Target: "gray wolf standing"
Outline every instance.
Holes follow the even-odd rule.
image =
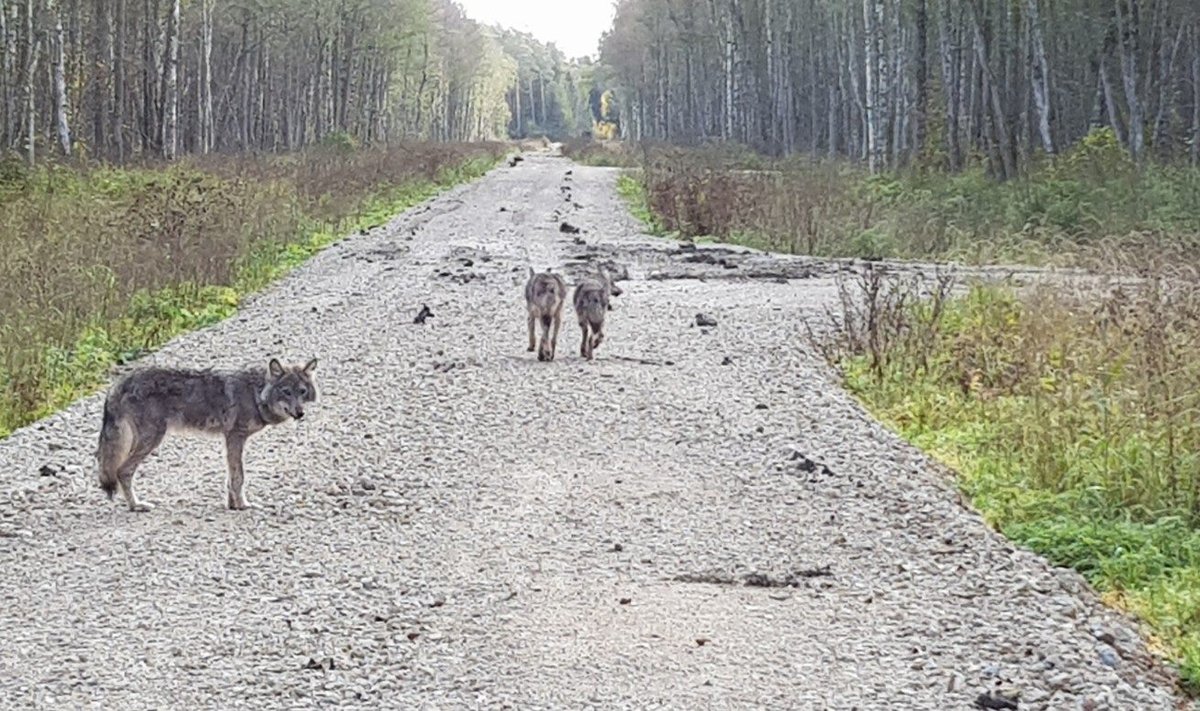
[[[537,273],[530,266],[528,279],[525,289],[528,317],[527,321],[529,342],[528,351],[538,350],[538,361],[552,361],[555,355],[558,336],[561,324],[561,317],[566,295],[566,284],[559,275],[548,273]],[[541,324],[540,345],[535,338],[535,324],[539,320]]]
[[[150,511],[151,505],[139,500],[132,485],[135,469],[159,446],[168,431],[186,431],[223,435],[226,443],[228,472],[227,501],[230,510],[251,508],[243,493],[243,448],[248,437],[268,426],[303,418],[305,405],[315,401],[317,394],[312,375],[318,361],[314,358],[303,366],[286,367],[273,358],[266,368],[230,372],[202,371],[153,367],[136,370],[117,382],[106,397],[97,453],[100,485],[110,498],[119,487],[131,511]]]
[[[573,303],[582,332],[581,355],[589,361],[593,359],[594,351],[601,343],[604,337],[603,329],[606,313],[610,308],[610,297],[622,295],[622,290],[613,283],[611,278],[603,267],[598,267],[596,275],[583,277],[576,287],[573,299]]]

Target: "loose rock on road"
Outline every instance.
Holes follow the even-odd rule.
[[[103,499],[92,470],[101,396],[90,397],[0,444],[0,705],[6,708],[304,708],[324,704],[363,708],[659,708],[964,709],[1019,696],[1021,709],[1186,709],[1169,673],[1149,657],[1130,622],[1103,607],[1079,578],[1009,544],[959,503],[948,476],[870,419],[852,402],[806,342],[804,321],[835,300],[834,264],[721,249],[687,249],[642,235],[614,194],[615,173],[537,154],[437,198],[377,230],[334,245],[221,325],[179,338],[151,359],[162,364],[228,367],[320,356],[322,400],[303,422],[258,434],[246,448],[247,492],[262,511],[226,512],[222,443],[172,436],[139,471],[138,488],[157,509],[139,516]],[[578,329],[568,306],[556,361],[542,364],[527,352],[522,286],[530,265],[576,276],[598,262],[624,279],[594,364],[578,358]],[[436,316],[413,323],[423,304]]]

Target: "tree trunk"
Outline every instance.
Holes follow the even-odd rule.
[[[26,0],[25,15],[25,55],[24,59],[25,77],[24,97],[25,101],[25,119],[26,157],[30,166],[34,165],[36,157],[36,113],[35,76],[37,69],[37,60],[36,41],[34,31],[34,0]]]
[[[1107,57],[1105,53],[1100,58],[1098,66],[1098,78],[1103,96],[1105,113],[1108,119],[1109,124],[1118,140],[1123,145],[1127,145],[1127,141],[1116,100],[1115,92],[1112,85],[1111,78],[1108,71]]]
[[[178,38],[181,0],[172,0],[165,32],[165,52],[163,69],[162,134],[162,156],[168,160],[173,160],[177,153],[178,85]]]
[[[1170,50],[1166,52],[1168,45],[1164,44],[1160,49],[1159,75],[1157,80],[1158,90],[1157,105],[1152,130],[1151,145],[1158,155],[1167,156],[1165,135],[1167,128],[1167,114],[1173,103],[1174,89],[1177,85],[1172,82],[1179,50],[1183,42],[1185,27],[1181,25],[1177,30],[1174,40],[1169,44]]]
[[[116,0],[116,14],[115,18],[116,32],[116,46],[113,70],[114,78],[113,103],[114,107],[114,127],[113,131],[117,157],[118,161],[124,162],[126,155],[125,136],[126,78],[125,65],[127,13],[126,0]]]
[[[846,54],[851,92],[854,99],[854,104],[858,111],[856,119],[849,122],[852,134],[851,139],[853,155],[859,160],[869,160],[869,154],[868,135],[870,131],[867,121],[866,98],[859,79],[861,73],[858,63],[858,45],[855,41],[855,24],[851,14],[843,19],[843,26],[847,31]]]
[[[995,148],[1000,157],[1001,178],[1008,179],[1015,175],[1011,138],[1002,96],[988,60],[990,53],[987,41],[981,23],[977,7],[973,0],[969,3],[974,29],[974,44],[976,56],[982,73],[985,102],[990,103],[993,128],[996,140]]]
[[[1026,0],[1026,8],[1028,15],[1033,54],[1030,71],[1035,106],[1037,113],[1037,129],[1044,151],[1051,156],[1055,151],[1050,126],[1050,104],[1049,71],[1037,0]]]
[[[516,122],[516,138],[525,138],[522,106],[521,101],[521,89],[519,71],[516,75],[515,84],[513,91],[515,108],[514,111]]]
[[[92,111],[92,151],[97,156],[107,155],[109,136],[106,124],[110,114],[108,103],[108,75],[112,59],[109,41],[109,0],[95,0],[92,35],[92,64],[93,72],[89,78],[91,88],[89,99]]]
[[[880,102],[881,90],[880,83],[883,73],[882,66],[883,58],[880,50],[879,23],[882,6],[882,0],[862,0],[864,23],[865,89],[864,107],[866,126],[866,142],[868,166],[869,171],[873,173],[882,170],[884,155],[883,137],[880,124]]]
[[[201,34],[199,96],[199,151],[203,154],[211,151],[214,143],[213,103],[212,86],[212,0],[201,0]]]
[[[928,112],[928,0],[917,0],[916,31],[916,104],[913,117],[914,127],[914,141],[913,152],[915,158],[925,153],[926,143]]]
[[[961,51],[956,40],[951,39],[952,26],[949,3],[942,2],[942,11],[939,15],[939,49],[945,107],[946,139],[947,155],[950,171],[959,171],[962,165],[960,142],[960,116],[959,109],[962,104],[961,91]]]
[[[1119,53],[1123,85],[1128,111],[1128,147],[1135,161],[1141,162],[1144,152],[1144,116],[1143,105],[1139,91],[1137,62],[1140,49],[1139,34],[1139,9],[1137,0],[1114,0],[1115,4],[1114,16],[1117,24]],[[1128,8],[1130,17],[1126,18],[1122,5]]]
[[[725,140],[729,140],[733,137],[734,127],[734,90],[735,86],[734,67],[735,46],[734,42],[732,16],[727,10],[724,15],[725,48],[724,53],[724,84],[725,90],[724,113],[722,128],[722,136]]]
[[[12,103],[12,88],[11,84],[16,75],[15,66],[14,48],[10,41],[10,34],[7,22],[8,4],[5,0],[0,0],[0,150],[6,149],[9,144],[14,111]]]
[[[149,152],[156,144],[156,127],[157,101],[155,93],[157,65],[155,30],[158,24],[158,0],[144,0],[143,5],[142,69],[141,126],[141,145],[143,153]]]
[[[1192,101],[1191,152],[1191,161],[1193,166],[1200,165],[1200,21],[1192,27],[1192,63],[1191,67]]]
[[[69,122],[69,103],[66,86],[65,60],[65,35],[58,4],[52,0],[48,0],[47,5],[54,27],[51,45],[53,61],[53,93],[56,133],[60,152],[65,156],[71,156],[71,136]]]

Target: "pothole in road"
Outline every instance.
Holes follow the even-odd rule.
[[[803,586],[809,579],[833,577],[833,573],[830,564],[821,567],[802,569],[780,575],[774,575],[758,572],[753,572],[738,576],[717,573],[681,574],[671,579],[675,582],[732,586],[767,588],[797,588]]]

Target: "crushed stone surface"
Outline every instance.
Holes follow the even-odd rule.
[[[1019,697],[1019,709],[1188,709],[1169,670],[1151,657],[1130,621],[1104,607],[1079,577],[1007,542],[960,502],[948,474],[872,420],[844,392],[807,340],[805,319],[818,319],[838,295],[834,277],[853,264],[774,256],[728,247],[687,246],[643,235],[614,192],[615,172],[536,153],[328,249],[219,325],[181,337],[148,359],[159,364],[224,368],[317,356],[321,400],[304,419],[251,437],[246,452],[247,494],[260,511],[225,511],[223,446],[220,440],[171,436],[138,472],[139,492],[157,509],[134,515],[98,490],[93,461],[102,395],[92,396],[0,443],[0,706],[7,708],[571,708],[970,709],[985,695]],[[595,362],[583,362],[569,296],[556,361],[541,364],[527,346],[522,288],[529,267],[553,268],[573,281],[594,263],[607,264],[622,279]],[[413,323],[424,304],[433,315]]]

